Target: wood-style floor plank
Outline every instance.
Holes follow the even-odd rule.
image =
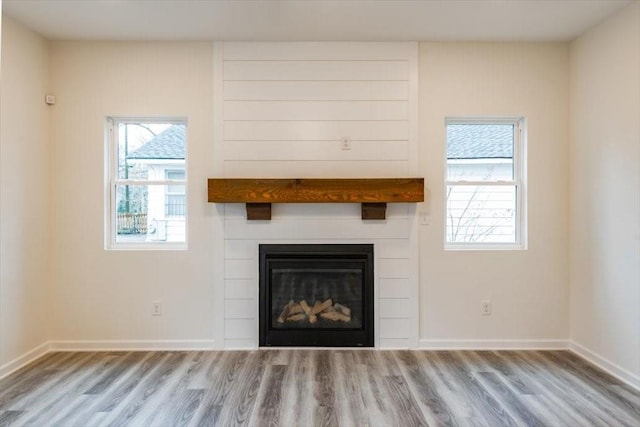
[[[567,401],[574,408],[575,412],[581,415],[585,422],[583,425],[604,426],[613,426],[618,424],[614,418],[610,416],[610,407],[603,411],[597,403],[596,395],[592,396],[590,390],[585,387],[583,383],[576,383],[571,375],[565,375],[568,373],[560,366],[549,362],[544,356],[539,353],[531,353],[527,355],[527,361],[533,363],[536,368],[538,375],[543,376],[546,380],[552,384],[552,390],[555,390],[554,399],[560,402]]]
[[[270,349],[266,350],[215,352],[70,352],[50,353],[0,381],[0,426],[228,426],[232,425],[267,426],[511,426],[588,427],[595,426],[640,427],[640,392],[569,352],[563,351],[448,351],[304,350]]]
[[[528,367],[524,359],[521,359],[517,352],[511,351],[500,351],[493,354],[499,360],[500,372],[509,372],[510,384],[512,388],[520,392],[523,403],[542,419],[542,425],[561,426],[565,424],[579,426],[588,424],[588,420],[582,417],[569,406],[567,399],[556,399],[553,394],[553,385],[549,383],[543,378],[537,375],[536,371]],[[512,376],[518,379],[513,381]]]
[[[408,379],[411,389],[417,400],[421,405],[422,410],[426,417],[427,421],[430,425],[441,425],[456,426],[457,424],[448,406],[437,390],[437,383],[430,378],[417,359],[415,353],[411,352],[397,352],[398,357],[403,375]]]
[[[314,386],[316,405],[314,413],[314,425],[321,426],[336,426],[338,423],[335,407],[334,382],[333,374],[331,364],[331,353],[326,351],[315,352],[313,361],[315,369]]]

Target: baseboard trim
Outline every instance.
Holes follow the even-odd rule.
[[[0,367],[0,379],[1,379],[13,373],[32,362],[43,356],[51,351],[51,343],[47,341],[22,355],[5,364]]]
[[[541,339],[525,340],[477,340],[473,339],[463,340],[442,340],[422,339],[420,342],[420,349],[427,350],[565,350],[569,348],[569,340],[545,340]]]
[[[569,350],[589,362],[637,390],[640,390],[640,376],[636,375],[614,363],[604,357],[580,344],[574,341],[570,341]]]
[[[50,342],[52,351],[121,351],[125,350],[132,351],[191,351],[216,350],[215,344],[214,340],[91,340],[67,341],[59,340]]]

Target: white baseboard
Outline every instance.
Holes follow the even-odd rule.
[[[214,340],[89,340],[67,341],[50,341],[51,350],[56,351],[155,351],[191,351],[212,350],[216,349]]]
[[[45,342],[22,355],[5,364],[0,367],[0,380],[23,367],[41,357],[50,351],[51,351],[51,346],[50,342]]]
[[[574,341],[570,341],[569,350],[573,352],[577,355],[600,368],[623,382],[640,391],[640,376],[636,375],[603,357],[591,350]]]
[[[510,339],[504,340],[479,340],[475,339],[461,340],[443,340],[421,339],[419,349],[430,350],[565,350],[569,348],[569,340],[549,340],[543,339],[521,340]]]

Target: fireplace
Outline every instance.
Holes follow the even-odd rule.
[[[373,244],[260,244],[259,251],[259,346],[301,346],[374,347],[374,291]]]

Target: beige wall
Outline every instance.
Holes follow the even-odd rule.
[[[571,337],[583,352],[598,362],[601,357],[618,366],[608,366],[627,378],[635,378],[635,383],[640,386],[640,3],[635,2],[611,18],[594,28],[571,44],[571,198]]]
[[[451,347],[458,340],[516,340],[534,345],[536,340],[567,340],[569,333],[568,308],[567,226],[568,216],[568,46],[564,44],[515,44],[422,43],[420,51],[420,148],[421,170],[426,180],[429,200],[423,209],[430,217],[430,224],[421,228],[421,293],[420,298],[421,336],[425,345]],[[528,126],[526,191],[528,195],[528,251],[444,251],[444,194],[445,118],[449,116],[525,116]],[[492,316],[480,316],[481,300],[492,300]]]
[[[50,216],[49,175],[50,167],[49,112],[43,98],[49,87],[49,45],[47,41],[5,16],[2,20],[2,79],[0,147],[0,233],[1,237],[0,256],[0,375],[28,359],[30,351],[45,343],[49,337],[50,307],[49,291],[50,265]]]
[[[214,337],[212,281],[212,206],[206,202],[206,179],[211,173],[213,162],[212,89],[212,43],[142,43],[52,42],[51,82],[59,101],[52,112],[53,160],[53,196],[55,200],[52,216],[55,242],[53,248],[55,302],[56,306],[52,339],[74,341],[101,340],[150,340],[168,346],[174,341],[196,346],[204,339],[207,346]],[[105,251],[103,233],[104,203],[104,129],[106,116],[187,117],[188,185],[189,204],[188,251]],[[163,305],[163,316],[151,317],[151,301],[160,300]]]

